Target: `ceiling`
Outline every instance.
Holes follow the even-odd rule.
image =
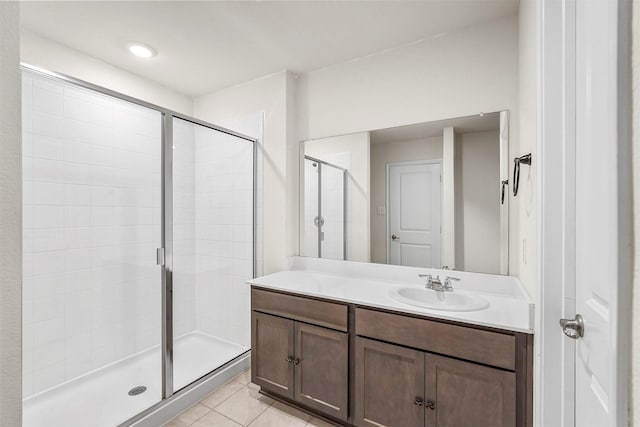
[[[444,120],[416,124],[371,131],[370,140],[372,144],[414,140],[439,136],[443,136],[443,128],[448,127],[454,127],[457,134],[495,130],[499,130],[500,122],[500,112],[494,112],[481,115],[477,115]]]
[[[471,25],[517,14],[519,0],[441,0],[397,1],[145,1],[135,2],[119,1],[21,2],[21,20],[24,29],[161,84],[187,95],[196,96],[286,69],[300,73],[324,67],[427,38],[442,35]],[[130,41],[145,43],[157,50],[158,56],[148,60],[133,57],[125,48]]]

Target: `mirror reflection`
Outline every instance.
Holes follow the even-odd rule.
[[[508,274],[507,222],[508,218],[506,189],[508,177],[508,112],[495,112],[472,116],[311,140],[302,142],[300,229],[301,255],[334,259],[421,267],[442,268],[500,274]]]

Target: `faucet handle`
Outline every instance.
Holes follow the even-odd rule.
[[[419,274],[418,277],[427,279],[425,285],[426,288],[431,288],[433,283],[433,276],[430,274]]]
[[[444,281],[443,284],[445,289],[448,290],[452,291],[453,289],[453,287],[451,283],[451,280],[460,281],[461,279],[456,277],[448,276],[447,276]]]

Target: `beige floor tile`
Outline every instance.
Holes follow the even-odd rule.
[[[271,405],[273,400],[265,396],[261,395],[253,388],[245,387],[235,393],[215,408],[216,411],[241,424],[245,427]]]
[[[194,427],[240,427],[240,424],[236,423],[218,412],[212,411],[200,419],[191,426]]]
[[[309,427],[331,427],[338,426],[322,420],[314,417],[309,422],[306,426]]]
[[[311,420],[312,416],[307,413],[300,410],[292,406],[276,401],[272,406],[273,409],[277,411],[282,412],[290,416],[294,417],[307,423]]]
[[[199,403],[184,412],[173,421],[186,423],[187,426],[192,424],[198,420],[211,411],[211,409]]]
[[[252,370],[248,369],[234,378],[235,381],[239,382],[244,385],[246,385],[250,383],[251,379],[251,371]]]
[[[179,417],[177,417],[162,426],[165,427],[188,427],[190,424],[183,420],[179,419]]]
[[[236,392],[244,387],[243,385],[235,381],[231,381],[220,388],[202,400],[200,403],[212,409],[216,408],[220,404]]]
[[[249,426],[252,427],[303,427],[306,425],[306,421],[296,417],[284,411],[276,409],[272,405],[259,415]]]

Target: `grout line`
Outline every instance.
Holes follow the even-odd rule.
[[[241,424],[234,420],[221,413],[217,411],[214,411],[218,414],[219,414],[225,418],[229,420],[235,424],[239,426],[243,426]]]
[[[213,408],[211,408],[204,403],[204,400],[221,390],[224,387],[235,381],[231,380],[220,387],[215,391],[198,402],[202,404],[213,411],[214,410],[223,403],[247,386],[244,386],[234,392],[219,403]],[[237,382],[240,384],[242,383]]]

